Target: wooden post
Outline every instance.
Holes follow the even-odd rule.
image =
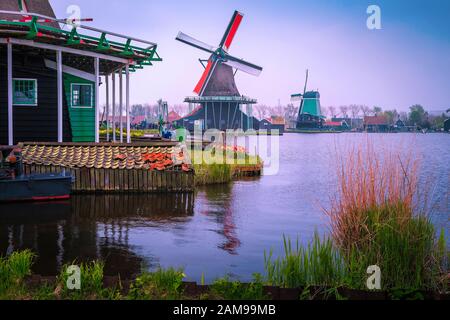
[[[13,89],[12,66],[13,60],[12,53],[12,43],[8,42],[7,47],[7,70],[8,104],[8,143],[11,147],[14,143],[13,132]]]
[[[63,82],[62,59],[62,54],[61,50],[57,50],[56,52],[57,74],[57,126],[58,138],[58,142],[61,143],[63,142]]]
[[[115,70],[112,74],[112,124],[113,138],[113,142],[116,142],[116,85]]]
[[[105,75],[106,89],[106,113],[106,131],[107,129],[106,137],[106,141],[108,142],[110,141],[109,126],[109,111],[110,107],[109,102],[109,75],[107,74]]]
[[[126,67],[126,122],[127,138],[127,142],[128,144],[131,143],[131,139],[130,120],[130,92],[129,94],[130,88],[130,79],[129,64],[127,64]]]
[[[123,69],[120,69],[119,72],[119,116],[120,138],[120,142],[123,143],[123,123],[122,119],[123,113],[123,74],[122,76]]]
[[[100,74],[99,58],[97,57],[95,58],[94,59],[95,81],[95,143],[99,143],[100,140],[99,135],[99,113],[100,109],[99,102],[99,72]]]

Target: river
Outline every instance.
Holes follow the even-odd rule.
[[[254,272],[264,272],[264,252],[273,249],[276,254],[282,251],[283,234],[305,243],[317,232],[322,235],[329,233],[327,217],[322,213],[335,189],[335,154],[346,150],[349,145],[366,143],[368,137],[364,134],[321,134],[315,135],[287,134],[280,138],[280,159],[278,174],[238,181],[225,185],[218,185],[199,188],[194,194],[163,195],[75,195],[71,200],[51,203],[0,204],[0,254],[4,255],[16,250],[29,248],[39,255],[33,271],[43,275],[56,275],[63,264],[98,259],[105,261],[105,274],[112,275],[119,273],[124,277],[132,276],[142,269],[153,270],[159,267],[183,267],[188,280],[199,281],[203,274],[207,282],[225,275],[245,281],[251,279]],[[431,217],[438,230],[444,228],[449,243],[449,228],[450,206],[449,196],[450,174],[450,135],[446,134],[372,134],[370,138],[376,148],[387,144],[393,147],[408,145],[421,159],[420,175],[423,185],[430,189]]]

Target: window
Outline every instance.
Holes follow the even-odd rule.
[[[88,108],[93,107],[93,88],[92,84],[71,84],[71,106],[74,107],[83,107]]]
[[[37,79],[13,79],[13,104],[17,106],[37,106],[37,101],[38,103],[37,96],[38,98],[37,91]]]

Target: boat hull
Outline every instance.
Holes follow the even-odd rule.
[[[72,182],[72,177],[61,175],[43,174],[45,175],[34,175],[19,177],[8,180],[0,180],[0,202],[32,201],[41,201],[67,199],[70,198]]]

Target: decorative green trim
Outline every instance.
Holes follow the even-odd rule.
[[[26,37],[26,38],[31,40],[35,39],[38,34],[39,31],[38,30],[37,17],[33,16],[31,22],[29,23],[29,27],[30,29]]]
[[[161,62],[162,59],[157,52],[157,45],[145,48],[134,46],[131,39],[127,39],[125,43],[121,43],[116,41],[109,41],[106,36],[106,33],[102,33],[100,37],[101,38],[80,34],[75,26],[71,31],[64,30],[47,25],[37,23],[38,19],[34,16],[31,22],[15,22],[0,19],[0,26],[7,26],[24,28],[28,28],[28,33],[26,38],[30,40],[39,40],[40,37],[46,37],[46,33],[56,34],[61,38],[66,38],[66,45],[71,46],[76,45],[78,50],[84,50],[93,51],[97,50],[104,51],[109,51],[108,54],[112,56],[125,57],[133,59],[136,65],[143,66],[153,66],[152,62]],[[118,50],[109,50],[113,47]],[[86,45],[86,48],[80,47],[82,45]]]
[[[81,38],[78,33],[76,27],[73,27],[70,33],[69,37],[67,41],[67,45],[79,45],[81,42]]]

